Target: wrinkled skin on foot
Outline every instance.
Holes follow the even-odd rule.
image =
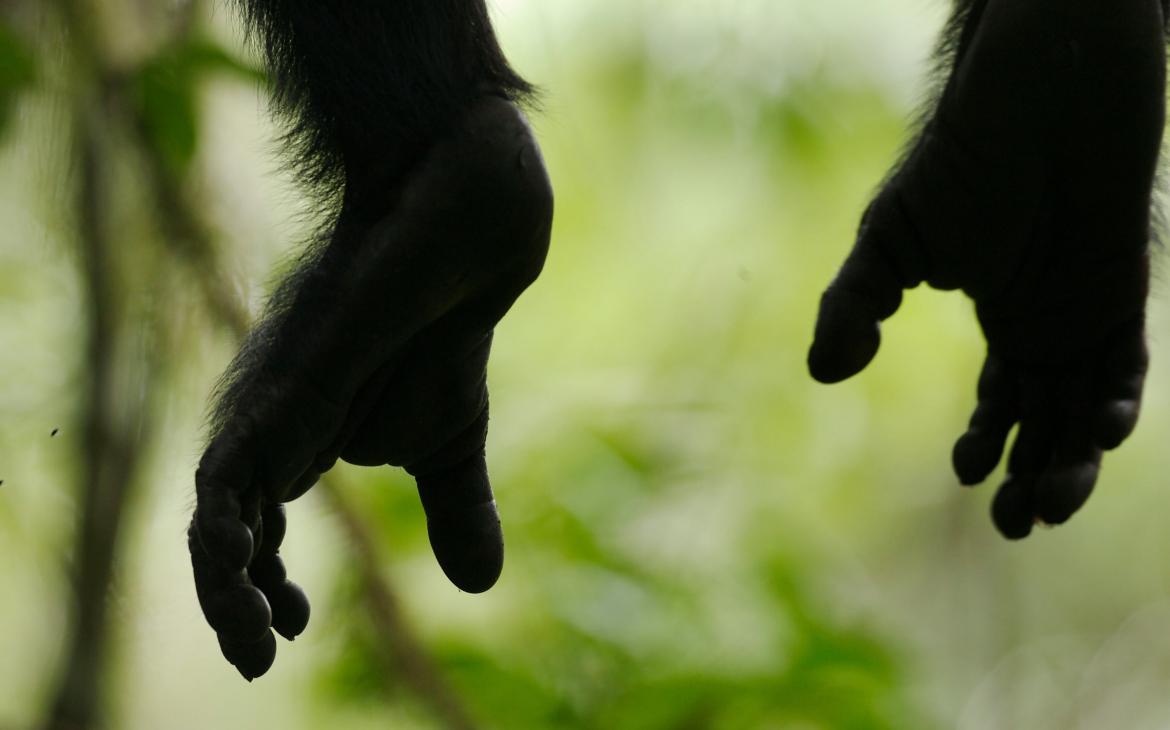
[[[1008,459],[1007,477],[993,502],[993,521],[1006,538],[1024,538],[1035,523],[1062,524],[1083,505],[1095,485],[1103,451],[1118,447],[1135,428],[1147,365],[1143,315],[1148,291],[1151,196],[1164,124],[1165,67],[1163,10],[1157,0],[988,0],[963,4],[952,27],[955,51],[951,76],[922,131],[865,212],[855,246],[822,299],[808,366],[814,378],[825,383],[839,382],[861,371],[878,352],[881,322],[896,312],[904,290],[923,282],[938,289],[960,289],[972,298],[988,346],[978,388],[978,401],[968,429],[953,449],[953,465],[963,485],[984,481],[999,463],[1010,428],[1020,425]]]
[[[253,336],[240,357],[247,372],[224,398],[231,405],[200,462],[196,476],[197,507],[188,535],[199,601],[227,659],[249,680],[268,671],[277,650],[272,630],[291,640],[305,629],[310,606],[302,591],[287,579],[279,551],[285,532],[284,503],[303,495],[339,458],[356,465],[400,465],[415,477],[435,555],[449,579],[464,592],[484,592],[496,582],[503,564],[503,537],[483,454],[489,413],[485,373],[494,326],[540,271],[547,251],[552,215],[552,192],[537,145],[521,113],[507,101],[488,96],[473,106],[455,132],[437,143],[400,188],[386,192],[385,216],[364,228],[343,221],[331,244],[297,281],[286,311]]]

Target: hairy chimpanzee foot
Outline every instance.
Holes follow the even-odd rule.
[[[1139,415],[1141,393],[1148,362],[1143,323],[1139,318],[1123,326],[1099,347],[1058,365],[1032,369],[1017,369],[989,355],[979,380],[978,401],[967,431],[956,443],[953,454],[954,470],[965,486],[983,482],[998,464],[1010,429],[1019,423],[1019,433],[1011,451],[1007,479],[993,505],[993,518],[998,528],[1009,538],[1018,539],[1029,534],[1033,523],[1062,524],[1085,503],[1094,488],[1104,452],[1117,447],[1134,429]]]
[[[1137,422],[1147,364],[1143,314],[1149,286],[1150,209],[1165,115],[1165,24],[1160,0],[1118,0],[1107,7],[1089,0],[961,0],[943,47],[954,51],[951,75],[921,133],[866,210],[854,248],[823,296],[808,364],[814,379],[838,383],[865,368],[880,345],[880,321],[895,314],[904,290],[924,282],[939,289],[961,289],[973,300],[988,346],[969,429],[955,444],[952,462],[961,483],[972,486],[986,479],[999,463],[1011,429],[1018,425],[1005,480],[992,503],[993,522],[1008,539],[1025,538],[1036,523],[1063,524],[1086,502],[1097,480],[1103,452],[1118,447],[1132,432]]]
[[[274,314],[250,339],[233,370],[221,406],[217,429],[196,473],[197,508],[188,537],[197,590],[205,616],[218,635],[224,655],[249,680],[266,672],[276,654],[272,630],[291,640],[306,628],[310,606],[302,591],[288,579],[278,551],[285,533],[284,502],[302,495],[339,458],[361,465],[400,465],[414,475],[427,516],[429,537],[441,567],[460,590],[481,593],[497,581],[503,562],[503,541],[484,456],[487,422],[486,371],[493,327],[542,268],[550,236],[552,193],[536,142],[516,106],[490,95],[475,102],[456,131],[439,142],[387,203],[386,215],[363,232],[339,223],[339,235],[273,304]]]

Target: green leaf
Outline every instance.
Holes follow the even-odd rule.
[[[191,68],[203,73],[223,73],[246,81],[267,84],[267,76],[263,70],[248,64],[234,56],[210,39],[202,38],[194,38],[186,45],[183,52]]]
[[[180,172],[186,169],[193,157],[198,143],[198,117],[193,80],[189,71],[177,58],[160,58],[142,68],[137,79],[137,93],[141,114],[151,141],[174,171]]]
[[[149,60],[139,68],[135,81],[136,94],[142,118],[151,141],[175,173],[185,173],[198,148],[200,115],[198,103],[198,87],[209,76],[216,73],[224,73],[253,81],[264,81],[262,72],[235,58],[209,39],[195,38],[183,44],[167,49]]]
[[[18,95],[29,87],[36,78],[36,60],[29,46],[6,24],[0,23],[0,134],[4,133],[9,125]]]

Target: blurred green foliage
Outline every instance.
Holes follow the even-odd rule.
[[[6,130],[18,94],[32,84],[36,77],[36,62],[32,51],[17,33],[5,23],[0,22],[0,135]]]
[[[239,60],[209,38],[199,37],[184,40],[176,45],[166,47],[143,63],[134,75],[134,95],[152,142],[175,173],[184,174],[199,148],[199,131],[201,127],[201,100],[199,94],[205,81],[213,75],[224,74],[255,83],[259,89],[266,80],[263,73]]]

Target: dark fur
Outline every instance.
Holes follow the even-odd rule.
[[[903,165],[916,145],[923,130],[931,121],[943,93],[950,80],[952,70],[963,57],[971,41],[971,35],[978,23],[967,23],[973,17],[977,21],[987,4],[988,0],[954,0],[951,14],[945,23],[931,58],[928,90],[911,125],[911,131],[899,157],[898,163],[891,167],[878,187],[884,187]],[[1152,245],[1164,249],[1169,223],[1165,207],[1155,194],[1151,204],[1151,223],[1150,236]],[[1164,149],[1158,169],[1154,191],[1166,191],[1166,153]],[[1170,44],[1170,0],[1160,0],[1163,15],[1165,35]]]
[[[272,294],[263,317],[222,378],[213,401],[212,432],[219,432],[263,376],[266,381],[281,374],[256,372],[262,359],[296,368],[298,343],[279,341],[277,331],[307,332],[314,324],[282,328],[295,300],[324,302],[333,294],[326,285],[336,267],[344,266],[355,238],[385,214],[395,189],[438,138],[450,131],[477,98],[492,94],[523,106],[534,102],[537,90],[510,67],[495,37],[484,0],[347,0],[338,3],[315,0],[238,0],[251,39],[262,52],[271,78],[274,110],[285,125],[285,159],[312,196],[320,228]],[[318,311],[320,307],[306,306],[301,311]]]
[[[970,41],[969,37],[963,33],[968,26],[966,21],[973,16],[978,20],[989,0],[955,0],[952,13],[945,25],[935,56],[941,75],[945,79],[953,65],[962,55]],[[1160,0],[1168,37],[1170,37],[1170,0]],[[972,32],[975,24],[970,25]]]
[[[952,12],[945,25],[933,57],[932,72],[933,86],[927,103],[923,105],[921,115],[917,125],[919,130],[928,122],[949,79],[950,71],[962,57],[971,39],[965,29],[972,31],[977,23],[967,24],[968,19],[973,16],[977,19],[987,5],[988,0],[955,0]],[[1165,241],[1167,226],[1166,211],[1155,196],[1151,209],[1151,242],[1161,248]],[[1170,43],[1170,0],[1160,0],[1166,37]],[[1154,190],[1164,190],[1166,162],[1164,150]],[[917,133],[909,139],[916,139]]]
[[[977,19],[987,5],[988,0],[955,0],[952,12],[945,25],[933,57],[931,77],[933,81],[928,100],[922,107],[914,135],[910,137],[910,147],[916,141],[917,133],[928,122],[949,79],[950,71],[962,57],[971,39],[964,29],[973,30],[977,23],[967,24],[968,19],[973,16]],[[1164,247],[1167,234],[1167,212],[1155,194],[1151,207],[1151,243],[1160,248]],[[1165,191],[1166,153],[1164,149],[1157,174],[1155,191]],[[1165,35],[1170,44],[1170,0],[1160,0],[1163,17]],[[898,169],[895,165],[891,174]]]
[[[971,40],[971,35],[978,23],[967,24],[968,18],[979,18],[987,4],[988,0],[955,0],[952,11],[944,26],[938,43],[932,56],[930,93],[922,106],[914,134],[910,138],[912,145],[922,127],[928,122],[934,111],[951,74],[951,70],[963,56]],[[1163,14],[1167,38],[1170,42],[1170,0],[1160,0]]]
[[[343,192],[346,203],[357,204],[369,185],[394,183],[435,139],[446,131],[477,96],[494,93],[518,104],[532,99],[534,88],[510,68],[493,33],[484,0],[350,0],[334,3],[315,0],[238,0],[252,36],[263,51],[273,81],[275,110],[287,122],[292,164],[325,201]]]

